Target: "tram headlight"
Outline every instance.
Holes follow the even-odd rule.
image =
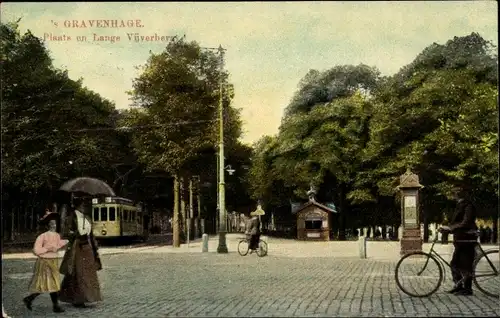
[[[106,235],[107,233],[107,232],[104,228],[101,232],[102,235]]]

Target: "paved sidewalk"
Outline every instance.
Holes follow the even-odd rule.
[[[363,260],[352,257],[320,256],[299,258],[274,253],[272,246],[285,248],[285,241],[280,245],[276,242],[270,246],[270,256],[260,258],[255,255],[241,256],[233,249],[227,254],[192,252],[178,252],[182,250],[197,250],[193,247],[183,247],[172,253],[160,253],[153,248],[150,254],[144,250],[123,254],[104,255],[102,259],[104,268],[99,274],[104,301],[93,308],[80,310],[64,304],[65,313],[56,315],[52,314],[49,295],[42,295],[35,301],[33,313],[26,312],[21,300],[26,294],[34,263],[34,259],[6,260],[2,262],[3,272],[2,282],[3,302],[8,313],[14,317],[166,317],[176,316],[189,317],[254,317],[258,316],[275,317],[426,317],[433,316],[456,317],[491,317],[500,315],[499,300],[487,297],[477,291],[473,297],[460,297],[447,294],[443,291],[451,286],[449,277],[439,292],[428,298],[413,298],[401,293],[394,281],[394,261],[371,259]],[[310,243],[309,250],[315,250],[315,245]],[[235,242],[231,239],[230,248]],[[315,255],[320,253],[309,251]]]
[[[276,238],[263,236],[262,239],[268,243],[269,254],[280,256],[297,258],[334,257],[339,258],[359,258],[359,241],[339,241],[317,242],[310,242]],[[99,251],[101,255],[105,255],[129,253],[202,253],[202,239],[197,239],[189,244],[182,244],[178,249],[170,245],[162,246],[144,246],[136,247],[132,246],[126,247],[102,247]],[[367,241],[367,258],[375,260],[385,260],[394,261],[400,259],[400,243],[396,241]],[[228,233],[227,236],[227,245],[230,252],[237,252],[238,241],[245,236],[241,234]],[[451,259],[451,255],[453,251],[453,244],[444,245],[437,243],[434,248],[446,259]],[[37,257],[31,253],[14,253],[10,254],[3,254],[1,259],[34,259]],[[209,237],[209,253],[215,253],[218,245],[218,236],[214,235]],[[423,245],[423,251],[429,251],[432,243],[427,243]],[[60,256],[64,256],[64,251],[60,251]]]

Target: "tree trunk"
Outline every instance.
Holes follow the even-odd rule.
[[[16,231],[15,231],[17,236],[19,236],[21,232],[21,214],[24,213],[25,206],[25,202],[22,202],[22,206],[21,204],[18,210],[16,222]]]
[[[10,241],[14,241],[15,221],[15,209],[14,207],[11,211],[11,224],[10,237]]]
[[[346,219],[347,215],[345,208],[345,194],[344,187],[342,184],[339,188],[339,204],[340,210],[339,221],[339,240],[342,241],[346,240],[346,235],[345,231],[346,225]]]
[[[198,225],[199,220],[201,220],[197,233],[198,237],[201,236],[199,229],[201,228],[202,231],[204,231],[204,226],[200,225],[204,223],[204,218],[202,218],[201,213],[201,198],[200,189],[198,185],[197,194],[197,208],[198,206],[197,212],[197,216],[196,221]],[[205,234],[203,233],[201,233],[201,234]]]
[[[195,236],[192,234],[195,234],[191,231],[192,225],[191,227],[191,222],[194,215],[194,211],[193,210],[194,206],[193,197],[193,183],[192,178],[190,178],[189,183],[189,213],[187,225],[188,227],[189,239],[190,239]]]
[[[180,179],[180,199],[181,219],[181,223],[180,221],[181,227],[181,238],[185,241],[187,229],[186,214],[185,189],[185,183],[184,185],[185,180],[183,176]]]
[[[424,243],[428,243],[429,239],[429,227],[427,215],[424,212],[424,224],[423,239]]]
[[[179,182],[178,175],[174,175],[174,198],[173,219],[173,247],[180,247],[180,236],[179,229],[180,231],[179,225],[180,227],[179,216]]]
[[[35,230],[35,207],[31,207],[31,224],[30,229],[33,233]]]
[[[492,243],[496,244],[499,242],[500,234],[500,217],[498,217],[497,220],[497,222],[493,221],[493,232],[492,234],[494,242]]]
[[[422,191],[421,191],[418,196],[419,204],[419,211],[423,221],[423,234],[422,232],[423,238],[423,243],[427,243],[429,239],[429,217],[427,211],[427,206],[425,200],[425,198],[428,196],[424,196]]]

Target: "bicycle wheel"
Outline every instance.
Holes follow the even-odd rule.
[[[242,256],[246,256],[248,254],[249,250],[249,242],[247,240],[243,239],[239,241],[238,246],[238,253]]]
[[[489,296],[498,298],[499,296],[500,277],[499,274],[499,250],[491,250],[486,252],[482,255],[475,261],[473,281],[475,285],[480,291]]]
[[[433,255],[423,252],[415,252],[404,255],[398,262],[395,269],[395,278],[397,286],[406,294],[413,297],[426,297],[431,295],[439,289],[443,279],[443,270],[440,263],[438,261]]]
[[[267,243],[265,241],[261,240],[259,240],[259,244],[257,250],[256,248],[256,253],[259,257],[263,257],[267,255],[268,250],[267,247]]]

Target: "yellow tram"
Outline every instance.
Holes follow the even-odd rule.
[[[103,199],[96,198],[92,199],[92,210],[93,232],[94,236],[99,239],[133,238],[146,240],[149,233],[149,218],[143,212],[140,206],[134,205],[132,200],[120,197],[107,197]]]

